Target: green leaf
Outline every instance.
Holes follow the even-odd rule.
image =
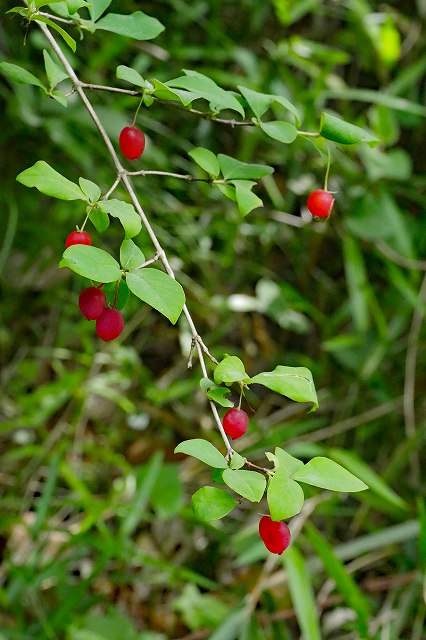
[[[107,304],[112,307],[113,305],[120,311],[125,307],[130,297],[130,293],[129,289],[125,280],[121,279],[118,285],[118,293],[117,290],[117,282],[106,283],[103,289],[107,300]]]
[[[28,84],[37,86],[47,92],[47,90],[43,83],[35,76],[29,72],[25,69],[17,65],[5,62],[0,62],[0,68],[5,75],[12,80],[20,84]]]
[[[221,88],[210,78],[200,73],[190,70],[183,70],[186,75],[170,80],[165,84],[169,87],[175,87],[184,89],[191,92],[197,98],[202,98],[207,100],[212,105],[215,112],[224,109],[228,109],[236,111],[244,117],[244,110],[239,102],[233,94]]]
[[[108,229],[110,221],[108,214],[102,211],[97,207],[90,211],[89,218],[96,229],[100,233],[102,233]]]
[[[248,382],[250,379],[245,370],[244,365],[238,357],[226,355],[216,368],[214,372],[214,382],[219,385],[223,383],[229,385],[235,382]]]
[[[106,201],[102,200],[98,202],[98,206],[101,211],[119,219],[125,231],[126,238],[131,238],[139,234],[142,224],[140,216],[137,213],[132,205],[116,199],[111,199]]]
[[[242,216],[244,216],[254,209],[263,206],[263,202],[256,194],[252,193],[251,189],[256,186],[256,182],[245,180],[233,180],[232,182],[235,187],[235,191],[238,208]]]
[[[89,3],[85,0],[66,0],[67,7],[70,14],[71,15],[75,14],[79,9],[85,7],[89,7],[90,3]]]
[[[33,19],[38,22],[41,22],[46,24],[60,34],[63,39],[73,52],[75,53],[76,49],[76,41],[61,27],[50,19],[44,17],[37,14]]]
[[[210,175],[215,178],[220,174],[220,168],[218,160],[215,154],[208,149],[200,147],[198,147],[189,152],[188,155],[203,169]]]
[[[59,267],[67,267],[78,274],[96,282],[116,282],[121,276],[121,271],[118,263],[110,254],[96,247],[78,244],[71,246],[66,249],[60,262]]]
[[[400,509],[406,510],[409,508],[407,503],[370,467],[364,462],[353,452],[333,448],[328,451],[330,457],[338,463],[342,465],[368,485],[369,489],[378,496],[390,504]]]
[[[62,106],[66,108],[68,104],[68,100],[67,97],[62,91],[58,90],[52,90],[49,95],[52,98],[62,105]]]
[[[269,481],[267,493],[267,500],[270,512],[271,518],[276,521],[292,517],[300,512],[303,506],[304,500],[304,494],[303,490],[298,483],[288,477],[286,471],[279,469]]]
[[[48,78],[50,86],[53,89],[58,84],[69,77],[65,70],[61,67],[54,61],[46,50],[43,50],[44,61],[45,65],[46,74]]]
[[[224,490],[218,488],[208,487],[202,487],[192,497],[191,503],[192,509],[195,515],[199,520],[206,521],[218,520],[225,516],[238,504],[236,500]]]
[[[289,101],[285,98],[281,96],[269,94],[265,94],[257,92],[242,86],[237,87],[246,100],[258,120],[262,117],[271,106],[273,104],[277,102],[292,113],[295,117],[296,123],[300,125],[300,116],[296,107]]]
[[[120,262],[123,269],[129,270],[134,269],[141,266],[145,261],[145,257],[143,253],[137,245],[133,241],[129,239],[125,239],[122,243],[120,249]]]
[[[98,185],[91,181],[80,177],[79,180],[79,185],[84,194],[90,199],[90,201],[94,203],[98,201],[101,195],[101,190]]]
[[[232,157],[223,154],[219,154],[217,156],[224,179],[229,180],[254,180],[265,176],[270,175],[274,172],[273,168],[266,165],[252,164],[242,162]]]
[[[317,610],[315,598],[311,580],[310,573],[306,566],[301,554],[295,546],[290,546],[283,555],[282,561],[288,575],[288,585],[290,592],[293,605],[296,612],[297,620],[301,630],[304,640],[322,640],[319,624],[319,614]]]
[[[126,277],[129,288],[134,294],[142,300],[168,318],[172,324],[176,323],[182,311],[185,301],[185,294],[180,284],[171,277],[158,269],[150,268],[145,268],[128,273]]]
[[[154,94],[158,99],[163,100],[177,100],[186,107],[190,105],[197,97],[197,95],[191,92],[177,89],[173,89],[169,87],[165,84],[156,79],[152,79],[155,89]]]
[[[212,381],[208,378],[203,377],[200,381],[200,386],[203,391],[209,399],[224,407],[233,407],[233,403],[225,397],[230,394],[230,389],[224,387],[218,386]]]
[[[234,470],[227,468],[222,475],[224,481],[233,491],[252,502],[259,502],[262,498],[266,488],[266,479],[262,474],[253,471],[239,470]]]
[[[152,84],[142,78],[142,76],[135,70],[129,67],[123,65],[117,66],[116,74],[116,78],[124,80],[139,87],[146,88],[154,88]]]
[[[368,635],[369,609],[369,605],[367,600],[362,592],[357,585],[354,579],[347,571],[344,565],[339,558],[335,555],[332,547],[310,522],[304,527],[307,537],[323,564],[328,576],[334,580],[337,588],[343,596],[348,606],[356,612],[357,616],[357,629],[360,637],[364,638]]]
[[[348,123],[341,119],[326,113],[323,113],[321,117],[320,132],[321,136],[336,143],[348,145],[363,142],[380,142],[380,139],[376,136],[365,130],[355,125]]]
[[[278,463],[276,468],[281,472],[284,472],[289,479],[297,470],[298,470],[304,466],[304,463],[300,460],[294,457],[284,450],[276,446],[275,451],[275,457]]]
[[[219,469],[226,469],[228,465],[224,456],[209,442],[203,439],[192,439],[181,442],[175,449],[173,453],[182,453],[194,457],[212,467]]]
[[[314,458],[307,463],[292,476],[293,479],[308,484],[330,490],[341,492],[356,492],[368,489],[368,486],[361,480],[337,463],[325,457],[320,456]]]
[[[146,14],[141,11],[136,11],[129,15],[125,15],[109,13],[96,23],[96,28],[138,40],[148,40],[157,37],[165,28],[159,20]]]
[[[316,391],[311,372],[307,368],[301,367],[291,367],[279,365],[271,372],[263,372],[251,378],[250,382],[260,384],[297,402],[312,402],[313,406],[312,410],[318,409],[318,403]]]
[[[229,465],[230,468],[236,470],[241,468],[245,465],[246,459],[238,453],[234,451],[231,459]]]
[[[270,137],[280,142],[287,144],[292,143],[296,139],[297,135],[297,131],[296,127],[292,124],[288,122],[284,121],[272,121],[268,122],[259,122],[260,128]]]
[[[35,187],[41,192],[49,196],[64,200],[82,200],[87,201],[87,197],[78,186],[54,170],[50,165],[43,161],[37,161],[35,164],[22,172],[17,176],[16,180],[27,187]]]
[[[93,21],[97,21],[110,5],[113,0],[90,0],[89,8],[90,16]]]

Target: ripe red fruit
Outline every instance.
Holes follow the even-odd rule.
[[[329,192],[324,190],[316,190],[309,195],[307,202],[307,206],[312,216],[323,218],[327,218],[330,214],[334,204],[334,199],[333,195]]]
[[[130,160],[138,159],[143,153],[145,146],[145,137],[142,131],[136,127],[133,126],[129,127],[125,127],[121,132],[119,138],[119,145],[122,152],[125,157]]]
[[[81,292],[79,298],[79,307],[84,316],[89,320],[95,320],[99,318],[105,309],[106,301],[105,294],[99,288],[93,287],[88,287]]]
[[[92,246],[92,241],[91,237],[88,232],[84,231],[73,231],[68,235],[66,239],[65,246],[67,248],[73,245],[82,244]]]
[[[96,332],[99,338],[105,341],[110,341],[118,337],[121,333],[124,327],[124,321],[120,312],[113,308],[105,308],[104,310],[96,322]]]
[[[281,554],[286,550],[290,543],[291,537],[290,529],[284,521],[273,521],[270,516],[264,515],[259,522],[259,534],[267,549],[272,553]]]
[[[241,437],[246,432],[248,425],[248,415],[244,410],[232,408],[226,412],[223,418],[222,422],[225,433],[234,439]]]

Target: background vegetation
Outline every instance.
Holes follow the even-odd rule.
[[[81,204],[51,200],[14,182],[17,173],[42,158],[73,181],[83,175],[108,189],[115,177],[103,144],[76,96],[70,97],[68,110],[42,95],[38,88],[0,81],[1,205],[0,448],[0,637],[8,640],[193,639],[316,639],[314,599],[323,638],[419,639],[423,637],[426,540],[422,448],[426,434],[424,314],[426,302],[425,141],[425,2],[418,2],[208,0],[120,1],[110,8],[123,13],[139,9],[157,17],[167,28],[153,43],[138,42],[101,32],[80,42],[76,56],[66,53],[84,81],[118,86],[114,71],[119,64],[133,66],[146,78],[170,79],[186,68],[201,71],[229,90],[242,83],[262,92],[283,94],[299,106],[305,130],[316,130],[323,107],[376,132],[384,142],[377,147],[333,148],[330,189],[337,192],[335,210],[328,224],[312,222],[304,209],[307,193],[323,184],[324,162],[314,145],[302,138],[286,147],[253,130],[216,124],[158,103],[141,111],[138,121],[149,140],[142,166],[165,171],[193,172],[187,152],[196,146],[275,166],[273,177],[263,179],[257,191],[266,205],[242,219],[234,204],[206,186],[152,176],[136,179],[141,201],[174,265],[201,335],[218,359],[227,351],[242,358],[250,375],[283,363],[312,369],[321,405],[315,414],[265,391],[249,397],[250,427],[239,451],[262,461],[264,448],[277,444],[302,457],[330,451],[343,462],[348,454],[372,489],[353,497],[312,490],[309,507],[294,524],[298,539],[282,560],[269,557],[257,535],[258,512],[245,503],[230,516],[209,526],[196,522],[189,506],[189,494],[210,480],[208,472],[194,460],[177,460],[172,451],[181,440],[201,435],[221,446],[203,395],[198,389],[199,368],[187,369],[188,331],[184,321],[175,327],[134,298],[126,310],[126,330],[115,344],[100,344],[76,307],[82,281],[57,267],[66,234],[82,221]],[[44,38],[35,26],[27,34],[19,16],[8,14],[0,22],[0,57],[43,77]],[[136,99],[94,91],[90,96],[113,139],[133,117]],[[118,247],[122,232],[115,227],[96,241]]]

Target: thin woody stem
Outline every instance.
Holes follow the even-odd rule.
[[[128,193],[135,208],[141,219],[162,264],[167,274],[174,279],[177,280],[165,253],[138,199],[129,176],[122,166],[111,141],[104,127],[91,103],[84,92],[84,85],[79,79],[71,65],[47,27],[42,23],[37,24],[51,45],[63,65],[74,85],[76,91],[79,95],[90,116],[95,124],[107,148],[119,176]],[[193,337],[195,341],[201,369],[204,377],[208,377],[204,354],[210,356],[209,352],[198,333],[191,315],[185,303],[183,311]],[[226,447],[228,460],[232,455],[233,450],[225,433],[215,404],[210,400],[211,409],[216,423]],[[217,363],[216,359],[211,359]]]

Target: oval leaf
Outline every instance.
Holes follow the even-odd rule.
[[[258,502],[262,499],[266,486],[266,479],[262,474],[253,471],[239,470],[233,470],[228,468],[223,472],[222,476],[225,483],[238,494],[252,502]]]
[[[224,456],[209,442],[203,439],[190,439],[192,440],[187,440],[181,443],[175,448],[174,453],[182,453],[194,457],[212,467],[220,469],[226,469],[228,465]]]
[[[29,84],[34,85],[46,90],[43,84],[38,78],[28,71],[20,66],[5,62],[0,62],[0,68],[3,73],[12,80],[18,83],[23,84]]]
[[[278,463],[277,468],[280,472],[283,472],[290,479],[294,473],[302,467],[304,466],[304,463],[300,460],[294,457],[282,449],[276,446],[275,451],[275,456]]]
[[[97,202],[101,195],[101,190],[99,186],[93,182],[89,180],[85,179],[81,177],[79,180],[79,184],[81,189],[85,195],[89,197],[92,202]]]
[[[184,89],[192,93],[195,98],[202,98],[215,105],[215,110],[230,109],[239,112],[244,118],[244,110],[240,103],[232,93],[221,88],[210,78],[200,73],[190,70],[184,70],[186,75],[169,81],[165,84],[170,87],[175,87]]]
[[[238,208],[242,216],[247,215],[251,211],[256,208],[263,206],[263,202],[256,194],[252,193],[251,189],[256,186],[256,182],[245,180],[232,180],[235,187],[235,192]]]
[[[123,269],[129,270],[134,269],[141,266],[145,262],[145,258],[143,253],[137,245],[133,241],[129,239],[125,239],[122,243],[120,249],[120,261]]]
[[[249,381],[250,379],[245,370],[242,362],[237,356],[225,356],[225,357],[216,368],[214,372],[214,382],[219,385],[223,383],[229,385],[234,382],[245,381]]]
[[[130,290],[138,297],[168,318],[172,324],[176,323],[180,315],[185,302],[185,294],[180,284],[175,280],[160,270],[151,268],[144,268],[137,271],[133,271],[127,274],[127,282]]]
[[[276,521],[292,517],[301,511],[304,501],[304,494],[303,490],[298,483],[288,477],[284,471],[278,470],[274,475],[269,482],[267,493],[267,500],[270,512],[271,518]]]
[[[312,410],[318,409],[318,400],[311,372],[307,368],[301,367],[291,367],[279,365],[271,372],[263,372],[251,378],[250,382],[260,384],[297,402],[312,402],[313,406]]]
[[[200,381],[200,386],[201,388],[209,399],[224,407],[233,407],[233,403],[225,397],[230,394],[230,389],[224,387],[218,386],[212,381],[208,378],[202,378]]]
[[[363,142],[380,142],[379,138],[367,131],[355,125],[346,122],[340,118],[331,115],[323,112],[321,119],[320,132],[321,136],[336,143],[348,145]]]
[[[101,282],[105,283],[117,281],[121,275],[121,271],[118,263],[110,254],[96,247],[79,244],[70,247],[66,249],[60,262],[58,267],[67,267],[78,274],[96,282]]]
[[[107,201],[99,201],[98,206],[101,211],[119,219],[125,231],[126,238],[130,238],[139,234],[142,224],[141,219],[132,205],[116,199],[112,199]]]
[[[109,13],[104,17],[99,20],[96,24],[96,28],[107,31],[138,40],[147,40],[155,38],[166,28],[155,18],[147,15],[141,11],[136,11],[129,15],[125,15]]]
[[[270,137],[276,140],[286,144],[292,143],[296,139],[297,135],[297,131],[296,127],[292,124],[288,122],[284,121],[273,121],[269,122],[259,122],[261,129]]]
[[[345,492],[356,492],[368,489],[368,486],[361,480],[336,462],[325,457],[320,456],[314,458],[293,474],[292,479],[315,486],[334,491]]]
[[[265,176],[270,175],[274,172],[273,168],[266,165],[254,164],[246,163],[224,154],[218,154],[217,158],[218,158],[223,177],[228,180],[240,180],[238,179],[254,180]]]
[[[35,164],[22,172],[17,176],[16,180],[27,187],[35,187],[41,192],[49,196],[64,200],[79,200],[88,201],[88,199],[79,186],[69,180],[56,171],[47,163],[43,161],[37,161]]]
[[[188,155],[203,169],[213,177],[217,177],[220,172],[220,168],[218,160],[215,154],[208,149],[204,148],[198,147],[189,152]]]
[[[203,521],[209,521],[221,519],[225,516],[238,504],[236,500],[224,490],[211,487],[202,487],[192,497],[191,504],[193,511],[197,518]]]

